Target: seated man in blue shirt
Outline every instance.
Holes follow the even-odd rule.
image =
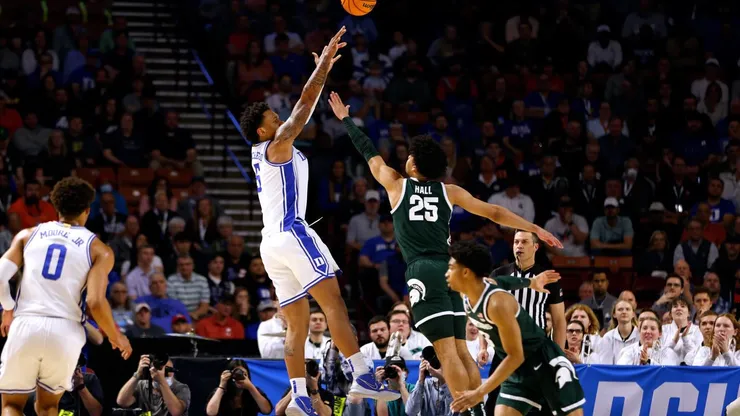
[[[151,308],[151,323],[164,329],[166,333],[173,332],[172,326],[173,318],[178,315],[183,315],[190,324],[190,316],[186,307],[181,301],[167,297],[167,281],[162,273],[156,272],[150,278],[150,287],[151,295],[143,296],[136,299],[137,303],[146,302]]]
[[[596,218],[591,229],[590,238],[592,254],[597,255],[615,255],[613,256],[627,255],[631,252],[633,241],[634,232],[631,221],[628,217],[619,216],[619,203],[617,199],[613,197],[607,197],[604,202],[604,208],[605,216]]]

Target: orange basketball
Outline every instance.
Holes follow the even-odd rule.
[[[362,16],[372,11],[376,4],[376,0],[342,0],[342,6],[347,13],[356,16]]]

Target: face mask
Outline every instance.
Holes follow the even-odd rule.
[[[167,377],[166,379],[167,385],[171,387],[173,383],[173,377]],[[155,381],[153,381],[153,387],[155,388],[159,388],[159,383]]]

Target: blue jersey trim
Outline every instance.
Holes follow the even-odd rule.
[[[293,159],[293,158],[292,154],[290,160],[280,163],[273,163],[268,160],[267,149],[268,151],[269,146],[272,142],[273,141],[268,141],[266,146],[265,147],[263,157],[264,155],[263,160],[269,165],[275,167],[282,167],[290,163],[292,163]]]
[[[96,237],[96,235],[92,234],[89,238],[86,244],[86,251],[88,263],[89,267],[92,267],[92,262],[90,250],[92,242]]]
[[[36,227],[33,232],[24,246],[24,250],[27,249],[28,245],[30,244],[32,240],[38,232],[40,225]]]
[[[325,257],[319,248],[312,236],[307,233],[307,229],[304,225],[302,221],[299,220],[294,223],[294,227],[290,231],[298,241],[302,249],[308,258],[314,271],[323,276],[327,276],[331,273],[330,266]],[[321,261],[316,260],[321,259]]]
[[[294,165],[291,163],[281,167],[281,173],[283,181],[284,213],[282,224],[282,231],[287,231],[293,228],[297,215],[296,209],[298,193],[297,190],[297,178],[296,178]]]

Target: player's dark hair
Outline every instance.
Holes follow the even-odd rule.
[[[492,268],[492,261],[489,249],[481,244],[471,241],[462,241],[453,244],[449,249],[449,255],[458,263],[465,267],[470,269],[477,277],[482,278],[487,276],[490,272]]]
[[[413,156],[416,167],[419,173],[425,178],[431,180],[437,180],[442,178],[445,174],[447,166],[447,158],[441,146],[429,135],[421,135],[411,138],[409,149],[409,154]]]
[[[257,130],[261,125],[263,121],[263,114],[270,108],[266,102],[259,102],[249,105],[243,112],[240,119],[240,126],[243,133],[250,142],[255,143],[259,141],[259,135],[257,134]]]
[[[58,182],[52,190],[50,198],[53,205],[60,216],[66,219],[72,219],[78,217],[89,208],[95,198],[95,189],[86,181],[77,177],[67,177]]]
[[[385,323],[388,328],[390,327],[388,321],[385,316],[381,315],[376,315],[369,320],[368,324],[368,328],[371,326],[381,322]]]

